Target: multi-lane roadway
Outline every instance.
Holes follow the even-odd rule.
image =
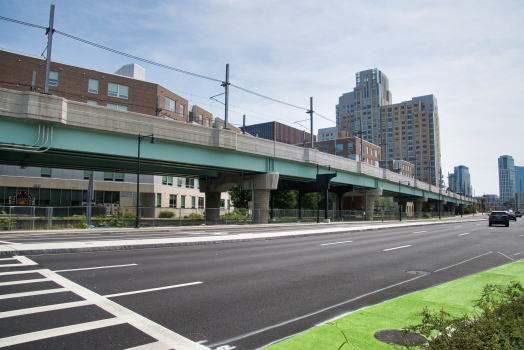
[[[137,347],[141,349],[204,348],[225,350],[238,349],[256,349],[306,330],[336,317],[369,305],[524,258],[524,225],[520,220],[509,227],[488,227],[486,219],[475,218],[451,223],[404,227],[309,236],[296,238],[161,248],[79,253],[0,257],[0,346],[12,349],[94,349],[124,349]],[[127,233],[104,235],[13,235],[0,237],[0,244],[44,244],[67,241],[129,240],[172,237],[201,237],[230,236],[231,240],[245,233],[265,234],[297,229],[280,227],[266,228],[247,227],[237,231],[225,227],[206,231]],[[362,229],[374,225],[360,223]],[[335,230],[345,225],[330,225]],[[304,231],[314,227],[301,227]]]

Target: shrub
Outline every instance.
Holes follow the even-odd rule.
[[[495,285],[487,285],[475,306],[478,310],[472,319],[466,314],[459,317],[453,317],[443,310],[436,312],[431,312],[426,306],[420,315],[422,319],[422,323],[404,328],[403,334],[407,334],[409,331],[420,333],[428,339],[428,343],[421,345],[409,345],[408,349],[440,350],[447,349],[524,349],[524,289],[519,282],[512,282],[506,287]]]
[[[83,214],[80,219],[78,223],[75,226],[76,228],[85,229],[88,227],[87,222],[86,216],[87,215]]]
[[[158,216],[160,218],[173,218],[175,215],[175,213],[170,211],[161,211]]]
[[[8,217],[6,212],[5,211],[1,211],[1,216],[2,218],[0,220],[0,228],[5,231],[13,229],[14,226],[16,222],[14,219]]]
[[[205,217],[201,214],[195,213],[191,213],[186,217],[189,219],[195,220],[202,219]]]

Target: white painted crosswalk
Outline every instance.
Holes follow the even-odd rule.
[[[52,338],[90,331],[95,331],[125,324],[132,326],[138,332],[144,333],[145,337],[156,341],[131,348],[136,349],[172,349],[201,350],[206,348],[120,305],[112,299],[116,296],[167,289],[171,289],[199,284],[203,282],[195,282],[140,291],[103,296],[92,291],[74,282],[54,271],[39,267],[37,263],[24,256],[15,256],[11,258],[0,258],[0,303],[7,302],[11,299],[16,299],[23,304],[24,298],[40,296],[56,293],[73,293],[84,300],[65,302],[63,295],[57,294],[56,303],[0,312],[0,320],[7,320],[28,315],[43,315],[61,310],[74,309],[94,306],[110,314],[112,317],[92,321],[33,331],[24,333],[22,328],[19,334],[12,334],[3,337],[0,332],[0,348],[31,343],[32,348],[39,348],[38,342]],[[32,276],[17,280],[17,275],[23,276],[27,274],[38,274],[38,277]],[[17,287],[33,289],[28,291],[11,292]],[[9,271],[12,269],[25,268],[32,270]],[[137,264],[130,264],[122,266],[132,266]],[[40,323],[43,317],[39,317]]]

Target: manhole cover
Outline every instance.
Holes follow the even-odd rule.
[[[33,270],[40,269],[44,268],[44,266],[36,265],[31,265],[27,266],[21,266],[11,267],[10,270],[16,271]]]
[[[402,334],[402,330],[389,329],[391,330],[385,330],[379,331],[374,334],[374,337],[378,340],[385,343],[390,344],[404,345],[404,340],[410,344],[422,344],[428,341],[422,336],[416,333],[412,332],[406,334],[403,339]]]
[[[429,275],[430,273],[431,272],[420,270],[408,270],[410,271],[405,271],[406,273],[416,275]]]

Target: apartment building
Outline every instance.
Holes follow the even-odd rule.
[[[330,140],[319,141],[315,142],[313,148],[325,153],[333,154],[339,156],[359,161],[362,159],[365,162],[370,165],[379,167],[379,163],[381,159],[381,151],[380,146],[371,143],[367,141],[364,141],[357,137],[346,137],[342,138],[338,138]],[[305,147],[310,148],[311,146],[311,142],[306,142]],[[297,146],[301,146],[304,144],[297,144]]]
[[[224,128],[225,122],[200,106],[188,104],[188,100],[159,84],[145,81],[145,69],[135,64],[125,65],[113,74],[51,61],[49,93],[69,100],[149,115],[171,120],[175,123],[196,123],[206,127]],[[89,171],[25,167],[0,165],[0,205],[73,206],[85,205],[86,201]],[[205,200],[198,188],[198,179],[141,175],[140,205],[146,207],[161,207],[177,209],[196,209],[205,207]],[[0,87],[13,90],[43,92],[44,88],[46,61],[40,58],[0,50]],[[94,172],[95,204],[110,207],[132,207],[136,205],[136,174]],[[222,208],[228,207],[229,197],[227,193],[222,193]],[[228,125],[230,130],[240,133],[238,128]]]
[[[471,179],[469,171],[469,168],[463,165],[454,168],[454,174],[449,174],[449,178],[448,183],[449,183],[449,187],[453,192],[462,194],[468,196],[472,196]]]
[[[415,165],[415,173],[418,180],[433,184],[439,184],[441,163],[438,106],[437,101],[434,95],[430,95],[415,97],[410,101],[393,104],[387,76],[378,69],[373,69],[356,73],[356,86],[352,92],[346,93],[339,97],[339,103],[336,107],[337,121],[340,130],[348,131],[351,136],[360,136],[365,140],[381,146],[382,152],[387,160],[403,160]]]
[[[384,160],[380,162],[380,166],[381,168],[385,168],[389,170],[405,176],[411,178],[415,178],[415,168],[414,164],[408,162],[403,160]]]

